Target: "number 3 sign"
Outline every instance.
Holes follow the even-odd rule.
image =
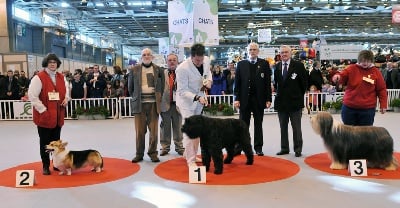
[[[367,167],[366,160],[364,159],[362,160],[349,160],[349,167],[350,175],[353,176],[368,176],[367,173]]]
[[[34,180],[35,176],[34,175],[34,170],[20,170],[16,171],[16,187],[28,187],[33,186],[35,181]]]

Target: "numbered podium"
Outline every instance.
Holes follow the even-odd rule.
[[[359,159],[357,160],[349,160],[348,170],[349,170],[351,176],[368,176],[367,171],[367,164],[365,159]]]
[[[189,166],[189,183],[206,183],[206,170],[205,166]]]
[[[17,170],[16,173],[16,187],[29,187],[34,185],[35,181],[35,175],[34,170]]]

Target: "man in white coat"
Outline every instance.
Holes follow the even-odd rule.
[[[210,69],[210,59],[205,56],[205,47],[201,44],[194,44],[191,48],[191,57],[184,61],[177,67],[176,74],[177,89],[176,100],[176,104],[183,118],[182,121],[193,115],[200,115],[204,106],[208,104],[207,98],[205,92],[206,90],[211,88],[212,80],[212,75]],[[200,139],[189,139],[187,135],[183,133],[183,145],[185,149],[183,156],[186,160],[188,165],[195,165],[197,152],[199,147]]]

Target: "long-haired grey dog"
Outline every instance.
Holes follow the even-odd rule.
[[[353,126],[341,124],[333,119],[332,115],[326,112],[320,112],[311,118],[311,124],[314,131],[321,136],[332,162],[330,166],[331,169],[346,169],[348,165],[349,160],[354,159],[367,159],[367,168],[378,168],[388,170],[396,170],[398,166],[397,160],[393,155],[393,139],[387,130],[383,127],[367,126]]]

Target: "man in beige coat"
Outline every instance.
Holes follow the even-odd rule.
[[[182,117],[176,106],[176,75],[175,71],[177,67],[178,63],[178,58],[176,54],[169,54],[167,57],[167,61],[168,69],[164,70],[165,83],[164,92],[162,96],[161,103],[161,116],[162,120],[160,126],[160,143],[162,148],[161,150],[160,157],[168,154],[170,150],[171,141],[171,137],[173,137],[174,144],[175,146],[175,150],[179,155],[183,155],[184,149],[182,145],[182,139],[183,137],[181,129],[182,123]],[[172,130],[170,129],[172,125]],[[171,136],[171,132],[173,133]]]
[[[136,155],[132,160],[133,164],[143,160],[145,145],[145,136],[148,127],[149,130],[149,145],[147,153],[149,156],[152,162],[159,162],[157,147],[158,143],[158,119],[160,111],[161,94],[162,94],[164,86],[164,76],[163,69],[151,62],[153,59],[152,51],[148,48],[142,49],[142,64],[130,68],[130,72],[128,76],[128,89],[129,93],[132,98],[131,103],[131,109],[135,119],[136,143]]]

